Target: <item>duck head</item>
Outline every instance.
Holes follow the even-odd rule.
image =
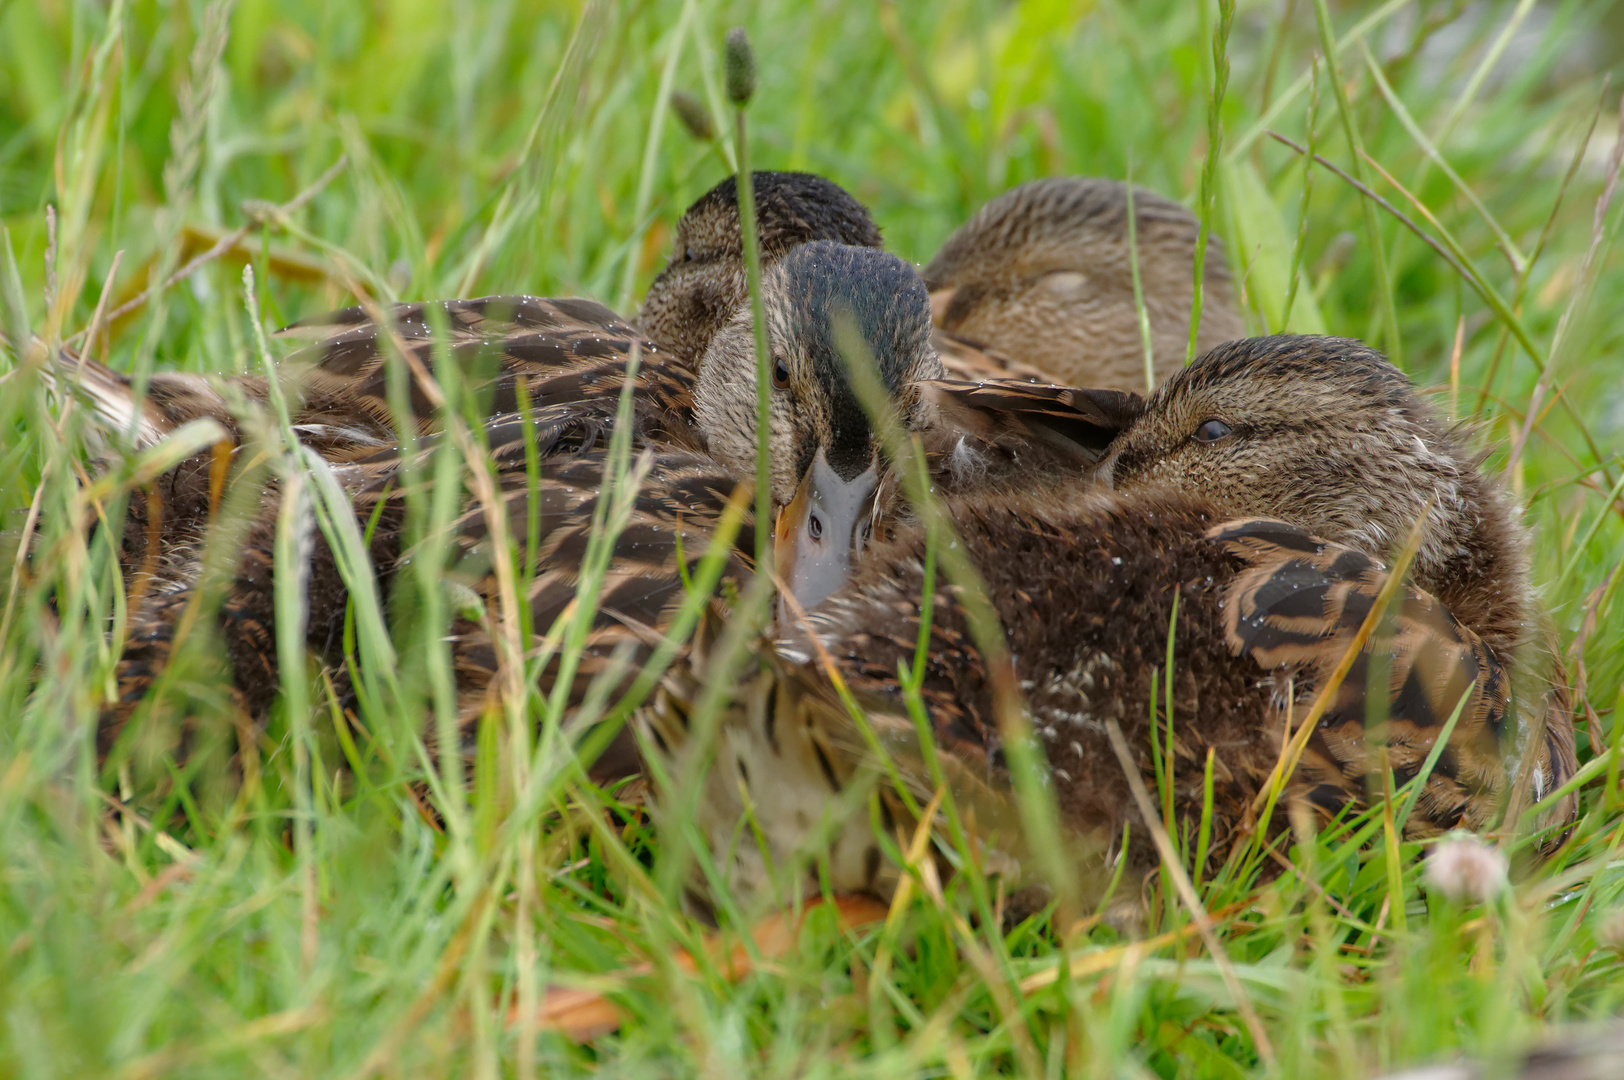
[[[698,362],[714,335],[739,309],[747,294],[735,176],[726,178],[693,203],[678,222],[672,259],[652,283],[638,320],[649,337],[687,363]],[[819,240],[871,248],[881,247],[881,234],[866,209],[839,185],[810,173],[755,171],[752,175],[763,269],[772,265],[798,245]]]
[[[1025,183],[992,200],[950,236],[922,274],[931,292],[937,325],[946,332],[1002,352],[1063,383],[1121,390],[1144,390],[1144,357],[1130,263],[1126,184],[1092,177],[1057,177]],[[1187,208],[1138,186],[1133,191],[1136,248],[1158,379],[1175,371],[1185,353],[1192,301],[1191,276],[1199,225]],[[1213,239],[1206,254],[1200,350],[1244,335],[1221,246]]]
[[[844,347],[854,331],[903,422],[915,427],[923,409],[913,382],[941,377],[940,362],[930,344],[929,298],[912,266],[883,251],[816,241],[795,248],[764,273],[763,292],[771,365],[769,456],[778,569],[800,606],[809,609],[845,582],[852,556],[867,538],[884,463],[878,435],[850,379]],[[710,453],[739,477],[755,475],[757,401],[753,324],[747,303],[716,336],[702,361],[694,395],[696,419],[708,435]]]
[[[1380,558],[1396,550],[1424,516],[1422,541],[1412,572],[1418,582],[1504,655],[1527,638],[1533,605],[1524,529],[1508,493],[1484,471],[1459,429],[1444,422],[1404,375],[1378,352],[1348,338],[1278,335],[1222,344],[1173,376],[1148,399],[1142,415],[1117,438],[1099,471],[1103,482],[1119,490],[1132,491],[1162,485],[1197,494],[1226,515],[1275,517]]]

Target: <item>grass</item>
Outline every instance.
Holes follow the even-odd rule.
[[[1352,1077],[1463,1053],[1495,1059],[1552,1028],[1624,1007],[1624,910],[1618,751],[1624,690],[1620,431],[1624,412],[1617,180],[1618,100],[1602,79],[1619,54],[1618,13],[1598,5],[1239,3],[1233,16],[1195,4],[1022,2],[565,5],[280,2],[0,3],[0,311],[11,347],[0,352],[0,838],[0,1073],[10,1075],[939,1075]],[[659,965],[642,981],[606,974],[695,938],[676,901],[675,840],[581,807],[555,711],[517,696],[482,736],[473,786],[436,776],[417,735],[450,678],[437,629],[459,597],[440,586],[438,531],[458,510],[465,462],[478,460],[479,426],[465,422],[425,461],[409,618],[360,596],[352,624],[364,700],[354,725],[334,718],[320,683],[292,685],[246,785],[197,784],[198,798],[112,816],[91,739],[124,602],[106,532],[82,538],[185,447],[164,446],[90,484],[83,413],[48,405],[25,342],[85,336],[92,353],[125,370],[253,371],[266,362],[261,329],[372,296],[431,297],[517,291],[598,296],[628,310],[664,257],[676,216],[729,169],[729,148],[690,139],[661,104],[664,88],[694,91],[729,132],[719,53],[723,29],[742,21],[755,41],[760,84],[749,112],[753,163],[827,173],[871,205],[894,251],[921,261],[983,200],[1020,180],[1063,172],[1125,176],[1196,206],[1236,268],[1254,328],[1348,333],[1377,343],[1482,430],[1491,457],[1529,506],[1538,575],[1577,680],[1588,783],[1575,840],[1492,904],[1461,908],[1429,888],[1408,844],[1384,844],[1381,812],[1296,846],[1296,872],[1260,883],[1255,865],[1195,883],[1234,976],[1261,1024],[1259,1039],[1171,887],[1155,892],[1143,946],[1093,924],[1066,936],[974,918],[976,880],[917,890],[884,929],[851,938],[814,911],[797,952],[736,984]],[[582,1049],[518,1021],[551,984],[615,987],[633,1016],[620,1033]],[[205,646],[173,678],[202,731],[229,725],[230,705]],[[334,488],[266,424],[267,467],[337,523]],[[176,287],[146,291],[244,225],[242,237]],[[417,809],[414,781],[427,780],[445,821],[436,828]],[[1273,130],[1345,172],[1314,171]],[[292,210],[278,211],[343,160],[337,175]],[[580,621],[557,647],[579,651]]]

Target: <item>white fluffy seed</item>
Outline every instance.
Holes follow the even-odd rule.
[[[1455,902],[1480,903],[1498,894],[1508,883],[1508,864],[1504,853],[1471,834],[1454,834],[1443,839],[1434,847],[1424,866],[1424,873],[1429,884]]]

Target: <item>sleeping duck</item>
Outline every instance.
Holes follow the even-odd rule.
[[[1133,284],[1126,183],[1090,177],[1056,177],[1024,183],[990,201],[950,236],[924,270],[937,328],[937,347],[951,376],[964,379],[1012,378],[1131,391],[1146,390],[1144,351]],[[1157,383],[1181,367],[1185,358],[1193,299],[1192,274],[1199,224],[1181,205],[1138,186],[1133,189],[1134,236]],[[1197,356],[1220,343],[1247,336],[1220,240],[1210,237],[1206,254]]]
[[[1575,773],[1573,730],[1564,695],[1542,666],[1524,531],[1510,497],[1399,371],[1373,350],[1349,339],[1279,336],[1224,344],[1173,375],[1112,444],[1097,486],[1037,483],[1022,491],[957,495],[944,506],[1001,622],[1014,681],[1041,750],[1083,896],[1098,896],[1116,859],[1143,874],[1157,858],[1108,735],[1118,724],[1139,772],[1152,776],[1152,709],[1162,730],[1169,702],[1155,693],[1171,681],[1171,785],[1175,827],[1197,827],[1209,753],[1214,783],[1209,862],[1215,864],[1255,829],[1277,830],[1294,801],[1328,818],[1368,804],[1385,757],[1399,787],[1417,777],[1447,724],[1454,723],[1404,827],[1411,837],[1493,825],[1521,786],[1524,809],[1554,792]],[[672,672],[642,722],[671,768],[679,761],[700,686],[739,684],[703,782],[697,820],[739,902],[768,891],[777,869],[824,850],[833,891],[888,894],[898,873],[877,845],[864,799],[839,799],[878,780],[882,826],[907,833],[935,790],[899,680],[920,647],[926,549],[918,526],[875,544],[851,580],[743,672],[712,670],[703,645]],[[995,699],[999,678],[970,629],[961,592],[937,573],[920,692],[945,779],[964,819],[975,821],[988,864],[1018,885],[1031,882],[1034,864],[1015,811]],[[1326,693],[1273,821],[1258,820],[1262,793],[1286,743]],[[1411,570],[1367,640],[1359,633],[1387,580],[1386,559],[1421,523]],[[900,798],[841,699],[852,693],[913,799]],[[1571,794],[1545,810],[1538,823],[1544,848],[1559,842],[1577,807]],[[816,872],[790,879],[790,889],[818,890]],[[1334,690],[1332,674],[1351,648],[1354,664]]]

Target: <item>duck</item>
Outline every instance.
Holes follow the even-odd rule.
[[[921,273],[930,289],[937,350],[950,374],[959,380],[1018,379],[1126,391],[1147,391],[1145,358],[1132,276],[1127,183],[1094,177],[1064,176],[1025,182],[994,198],[949,236]],[[1200,222],[1182,205],[1137,185],[1132,196],[1142,298],[1149,323],[1155,381],[1159,383],[1184,364],[1194,294],[1191,281]],[[1210,236],[1205,257],[1201,322],[1195,347],[1198,356],[1221,343],[1248,336],[1220,239]]]
[[[1174,828],[1200,826],[1208,761],[1213,780],[1207,871],[1258,830],[1281,831],[1288,805],[1303,804],[1325,821],[1369,805],[1384,752],[1400,787],[1417,776],[1444,730],[1450,732],[1403,828],[1411,838],[1492,826],[1523,785],[1525,807],[1556,793],[1576,772],[1571,710],[1544,666],[1525,532],[1512,499],[1464,440],[1381,354],[1351,339],[1279,335],[1225,343],[1172,375],[1110,444],[1094,482],[952,495],[942,505],[1004,629],[1010,668],[996,667],[972,633],[963,592],[937,575],[927,636],[921,634],[926,538],[918,525],[876,542],[848,583],[758,653],[744,672],[720,669],[703,633],[637,720],[667,770],[703,769],[696,824],[711,845],[722,880],[743,909],[780,889],[816,894],[821,870],[834,894],[891,895],[901,871],[884,856],[861,794],[877,785],[883,831],[910,835],[937,788],[898,674],[923,650],[920,696],[943,777],[985,861],[1013,890],[1045,884],[1017,813],[995,697],[1002,671],[1018,685],[1057,808],[1078,896],[1098,898],[1117,866],[1142,879],[1159,860],[1109,736],[1116,726],[1144,786],[1154,789],[1153,738],[1170,743]],[[685,753],[700,687],[738,686],[721,718],[712,761]],[[1259,821],[1261,800],[1288,736],[1317,716],[1273,818]],[[1387,559],[1415,530],[1419,540],[1409,572],[1368,640],[1360,629],[1388,581]],[[1578,808],[1571,793],[1543,809],[1536,826],[1544,852],[1560,843]],[[885,780],[875,743],[886,748],[911,800]],[[865,711],[872,741],[847,712],[846,693]],[[1332,675],[1351,648],[1354,665],[1338,686]],[[736,842],[745,819],[759,841]]]

